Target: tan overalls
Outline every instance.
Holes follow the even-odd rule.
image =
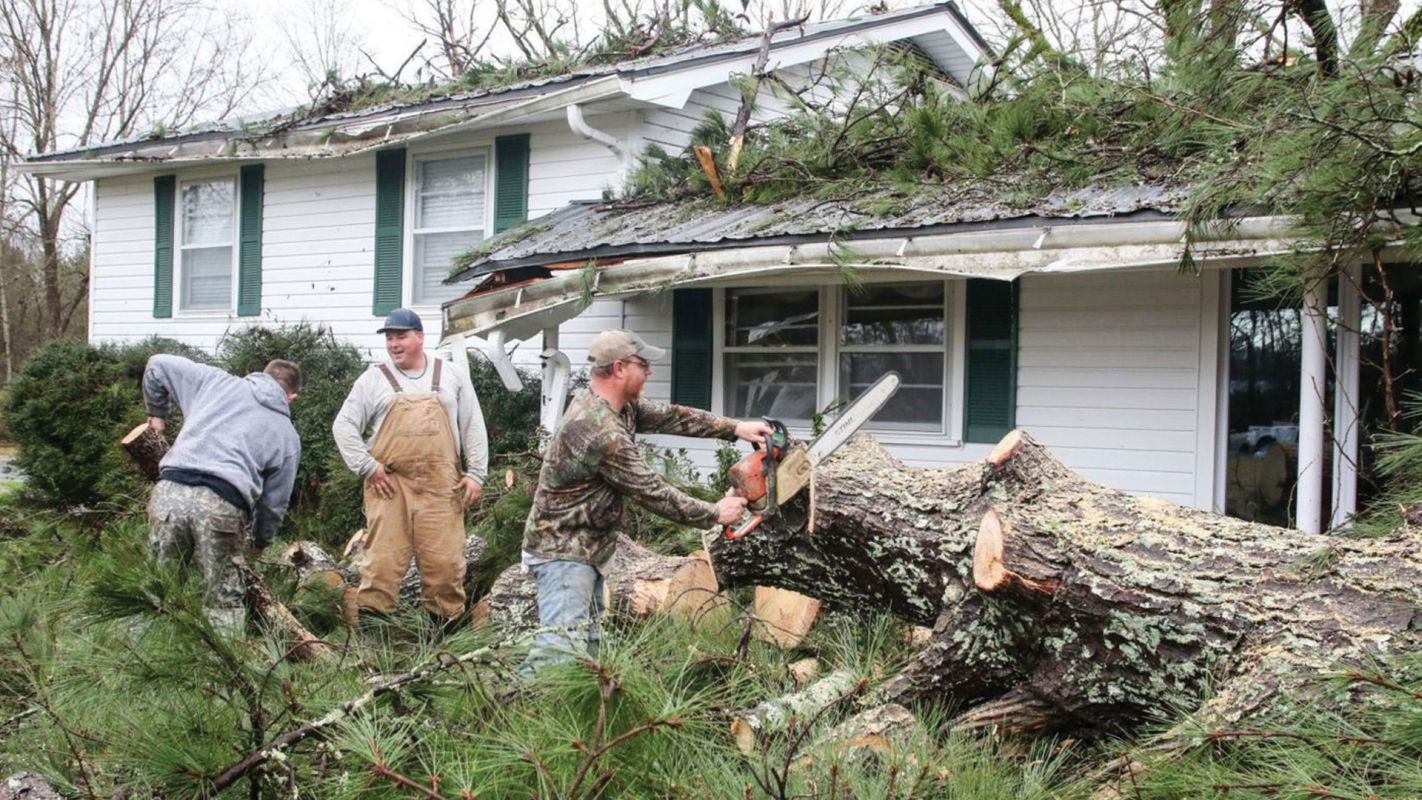
[[[400,582],[407,571],[412,552],[421,577],[424,609],[449,619],[464,613],[465,599],[463,584],[465,573],[463,512],[458,490],[459,470],[456,440],[447,414],[439,398],[442,360],[436,358],[430,393],[406,393],[385,364],[379,367],[397,393],[371,447],[371,455],[384,466],[395,491],[391,499],[378,496],[367,481],[363,492],[367,531],[357,602],[359,608],[388,613],[396,609]]]

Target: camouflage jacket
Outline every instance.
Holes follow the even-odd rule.
[[[612,554],[623,513],[623,494],[660,516],[688,525],[711,526],[717,517],[714,504],[691,497],[672,486],[648,465],[634,439],[638,432],[734,439],[737,421],[692,408],[640,400],[626,404],[620,413],[592,391],[586,389],[573,400],[549,442],[524,534],[523,549],[533,557],[576,561],[593,565],[603,564]]]

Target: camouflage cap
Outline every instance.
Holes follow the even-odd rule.
[[[605,366],[616,361],[638,356],[649,362],[656,361],[664,357],[667,353],[664,349],[651,346],[635,333],[624,330],[608,330],[600,333],[590,342],[588,361],[595,366]]]

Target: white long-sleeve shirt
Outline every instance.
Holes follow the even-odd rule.
[[[396,393],[378,366],[372,365],[355,382],[332,426],[334,440],[347,466],[364,479],[374,472],[378,463],[369,452]],[[480,405],[469,376],[447,362],[442,365],[440,399],[450,420],[458,448],[464,461],[465,475],[482,484],[486,477],[488,461],[487,433]],[[435,355],[426,351],[426,368],[420,373],[411,376],[387,361],[387,366],[400,384],[403,393],[429,393],[432,389]]]

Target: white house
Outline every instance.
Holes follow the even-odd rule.
[[[428,334],[438,342],[439,304],[460,289],[442,285],[453,257],[495,233],[578,200],[597,199],[620,186],[649,144],[680,152],[709,108],[733,118],[741,102],[734,80],[753,71],[762,36],[695,46],[673,52],[429,101],[312,115],[240,120],[200,130],[33,156],[22,167],[31,173],[93,183],[90,336],[93,341],[123,341],[159,334],[211,349],[230,330],[254,324],[307,320],[327,324],[339,337],[378,351],[377,322],[391,307],[410,305],[434,324]],[[853,48],[886,43],[915,49],[936,66],[947,84],[966,85],[986,48],[952,2],[849,20],[823,22],[783,31],[773,38],[766,66],[788,86],[809,86],[825,57],[838,58]],[[786,101],[767,87],[756,103],[759,118],[785,113]],[[525,347],[534,363],[539,348]]]
[[[944,465],[978,459],[1008,427],[1025,427],[1079,472],[1111,486],[1201,508],[1224,508],[1227,445],[1229,268],[1263,264],[1289,248],[1279,219],[1242,219],[1217,241],[1192,244],[1202,274],[1180,274],[1185,230],[1173,216],[1182,198],[1178,186],[1062,193],[1027,209],[998,207],[969,192],[910,198],[903,213],[854,214],[830,204],[731,209],[682,203],[635,209],[600,206],[604,194],[621,186],[649,144],[680,152],[708,108],[732,117],[740,104],[736,78],[751,73],[762,41],[756,36],[464,94],[301,117],[273,117],[29,158],[27,172],[93,183],[90,336],[95,341],[131,340],[157,334],[213,349],[225,333],[244,326],[312,320],[370,352],[378,352],[377,322],[391,308],[406,304],[424,313],[431,341],[480,345],[498,364],[540,366],[551,388],[583,361],[590,336],[607,327],[630,327],[673,349],[671,364],[657,366],[648,393],[741,416],[778,415],[803,432],[813,412],[833,406],[888,367],[900,370],[906,385],[872,427],[880,440],[911,465]],[[952,2],[809,26],[776,35],[766,62],[786,86],[811,86],[823,60],[864,44],[889,43],[913,49],[936,66],[945,85],[967,87],[988,50]],[[1344,423],[1357,393],[1357,338],[1339,335],[1337,397],[1323,397],[1322,298],[1311,295],[1299,420],[1299,525],[1322,527],[1325,405]],[[1352,511],[1357,427],[1339,423],[1331,506],[1335,523]],[[460,276],[479,280],[443,284],[453,256],[527,220],[536,222]],[[764,89],[755,106],[761,119],[788,112],[783,98]],[[1357,314],[1355,290],[1339,292],[1342,314]]]

